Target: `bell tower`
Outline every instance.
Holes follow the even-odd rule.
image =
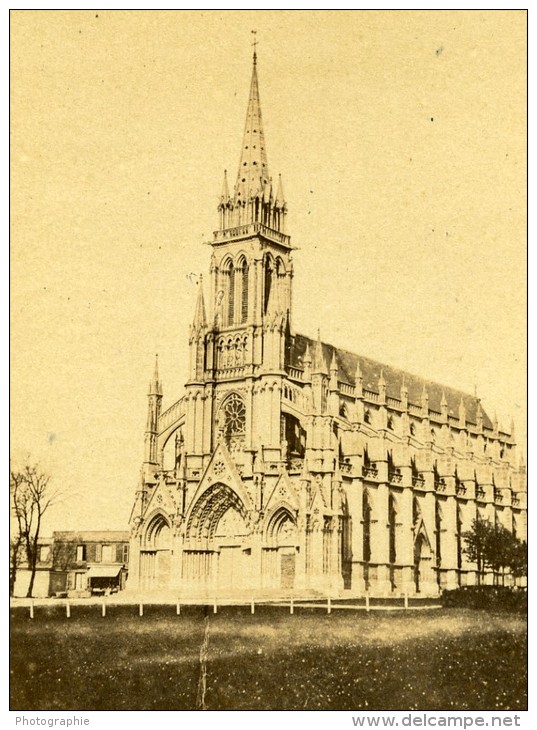
[[[284,335],[291,321],[292,248],[286,230],[287,205],[285,201],[281,176],[274,182],[269,171],[260,101],[257,70],[257,55],[254,50],[251,82],[239,166],[234,187],[230,193],[227,173],[225,171],[221,197],[218,207],[219,225],[210,244],[213,250],[211,265],[211,300],[213,308],[212,328],[215,341],[214,351],[207,365],[217,375],[238,365],[245,367],[250,371],[254,368],[281,370],[284,366],[285,347],[273,333]]]
[[[224,439],[239,461],[252,463],[255,453],[262,447],[276,455],[281,446],[279,395],[280,382],[284,378],[291,325],[293,262],[290,238],[286,231],[287,206],[280,174],[276,181],[270,176],[260,101],[257,66],[257,55],[254,50],[251,81],[237,175],[232,190],[226,170],[218,207],[218,227],[209,243],[212,249],[209,285],[203,293],[203,283],[200,277],[194,318],[190,333],[190,375],[186,387],[185,410],[185,445],[188,462],[201,468],[220,440]],[[232,420],[243,424],[229,431]]]

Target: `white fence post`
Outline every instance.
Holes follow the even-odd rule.
[[[213,606],[213,613],[216,614],[217,612],[217,599],[215,596]]]
[[[181,603],[177,602],[176,607],[176,615],[180,615],[180,604]]]
[[[408,598],[408,593],[409,592],[405,591],[404,598],[404,608],[407,609],[408,609],[409,605]]]
[[[366,594],[366,612],[369,612],[370,610],[370,599],[368,591]]]
[[[34,604],[33,599],[30,603],[30,618],[33,619],[34,617]]]
[[[143,615],[143,611],[144,611],[143,607],[143,603],[141,602],[140,601],[139,608],[139,616],[142,617]]]
[[[290,605],[290,613],[291,615],[294,614],[294,601],[292,597],[291,596]]]
[[[331,614],[331,599],[329,595],[327,598],[327,614]]]
[[[254,600],[252,597],[251,604],[251,614],[254,614],[255,612],[255,607]]]
[[[66,618],[70,618],[71,614],[70,608],[70,604],[69,601],[66,601]]]
[[[102,603],[102,607],[101,614],[102,612],[102,617],[105,617],[106,615],[106,602],[104,596],[103,598]]]

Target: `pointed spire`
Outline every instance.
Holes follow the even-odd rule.
[[[479,432],[482,432],[483,426],[483,412],[480,399],[477,400],[476,411],[476,427]]]
[[[493,431],[494,435],[497,435],[498,433],[498,419],[496,411],[495,410],[492,424],[493,426]]]
[[[466,426],[466,410],[463,399],[461,396],[459,407],[459,425],[463,428],[467,427]]]
[[[402,380],[400,390],[400,396],[402,408],[407,411],[408,405],[408,389],[406,385],[405,375],[403,373]]]
[[[198,286],[198,291],[194,318],[193,323],[193,328],[195,331],[199,331],[205,328],[207,324],[205,307],[203,293],[203,276],[200,274]]]
[[[285,200],[283,191],[282,178],[281,174],[279,174],[278,187],[275,202],[275,207],[281,209],[285,206]]]
[[[330,372],[333,373],[333,372],[338,373],[338,367],[336,355],[336,349],[334,348],[331,361],[330,368]]]
[[[383,369],[381,369],[378,381],[379,399],[379,403],[385,403],[386,395],[386,381],[384,377]]]
[[[423,415],[428,416],[429,404],[429,398],[427,388],[425,383],[424,382],[422,391],[421,402],[423,414]]]
[[[324,356],[323,349],[320,337],[320,329],[318,329],[317,340],[315,344],[313,363],[313,372],[315,373],[328,374],[327,369],[326,362]]]
[[[265,184],[263,194],[263,201],[268,204],[271,202],[272,194],[272,178],[270,178],[269,182]]]
[[[309,342],[307,342],[304,357],[303,359],[304,371],[303,375],[304,381],[311,381],[312,361],[311,352]]]
[[[515,417],[511,416],[510,425],[510,433],[511,441],[514,442],[515,440],[515,427],[514,418]]]
[[[355,376],[355,398],[359,399],[363,397],[363,376],[359,358],[356,363]]]
[[[337,362],[336,354],[336,350],[334,347],[330,367],[330,391],[338,391],[338,378],[339,370]]]
[[[252,74],[250,88],[240,161],[235,192],[235,202],[246,202],[262,192],[269,179],[268,162],[266,153],[260,102],[257,73],[257,55],[254,49]]]
[[[222,189],[221,199],[221,203],[225,205],[228,201],[230,196],[229,195],[229,188],[227,174],[227,170],[224,170],[224,177]]]
[[[322,373],[327,376],[327,371],[326,362],[324,358],[323,347],[321,340],[321,330],[317,329],[317,338],[313,352],[313,373]]]
[[[161,384],[159,380],[158,365],[158,354],[155,354],[155,364],[152,378],[150,382],[149,395],[162,395]]]
[[[448,406],[447,401],[445,393],[444,389],[443,391],[442,389],[441,406],[443,408]]]

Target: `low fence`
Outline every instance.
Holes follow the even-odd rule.
[[[316,611],[330,615],[334,611],[394,611],[425,610],[441,608],[441,602],[436,599],[418,598],[405,595],[398,598],[373,598],[366,594],[363,598],[306,598],[294,597],[275,599],[250,598],[250,600],[218,597],[208,598],[182,598],[175,600],[123,600],[119,601],[108,598],[98,600],[86,599],[26,599],[13,601],[10,607],[18,613],[23,612],[31,619],[41,616],[50,616],[51,609],[57,614],[62,613],[67,620],[77,613],[77,609],[89,609],[105,618],[109,612],[119,608],[131,608],[141,619],[147,609],[168,608],[178,616],[186,609],[192,607],[202,608],[215,614],[220,610],[232,607],[243,608],[251,614],[255,614],[257,609],[264,608],[280,609],[292,615],[298,610]]]

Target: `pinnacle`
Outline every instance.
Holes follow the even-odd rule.
[[[224,170],[224,177],[221,198],[221,202],[225,204],[229,199],[229,189],[227,175],[227,170]]]
[[[195,312],[193,324],[194,329],[201,329],[205,328],[207,323],[205,307],[203,293],[203,282],[202,275],[200,275],[198,286],[198,292]]]
[[[279,174],[278,187],[275,202],[276,207],[280,209],[284,207],[285,203],[284,195],[283,191],[282,178],[281,174]]]
[[[155,364],[152,378],[150,382],[150,386],[149,390],[150,394],[162,395],[161,384],[159,379],[158,364],[158,353],[155,356]]]

